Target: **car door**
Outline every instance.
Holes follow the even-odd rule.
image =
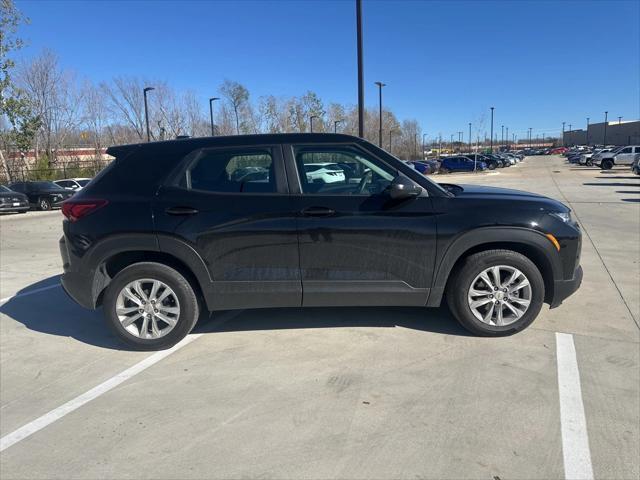
[[[425,305],[432,280],[435,252],[436,224],[430,200],[425,190],[421,196],[409,200],[395,201],[386,192],[391,182],[398,174],[398,169],[355,144],[322,145],[284,145],[287,172],[297,217],[301,274],[303,291],[303,306],[345,305]],[[348,163],[356,176],[347,177],[340,182],[309,181],[304,172],[304,165],[315,162]]]
[[[629,146],[622,149],[616,154],[615,159],[615,164],[620,165],[629,165],[632,163],[633,155],[633,147]]]
[[[169,249],[174,241],[186,242],[205,263],[212,281],[205,294],[217,309],[249,308],[271,306],[300,306],[302,294],[300,278],[296,224],[285,178],[281,147],[277,144],[256,147],[220,148],[204,148],[193,151],[184,159],[178,169],[159,191],[153,209],[161,249]]]

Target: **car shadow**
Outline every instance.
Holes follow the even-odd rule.
[[[389,328],[400,327],[434,333],[461,336],[471,336],[451,315],[446,307],[434,308],[412,307],[327,307],[323,308],[284,308],[244,310],[227,322],[220,324],[215,321],[221,312],[202,315],[193,333],[211,334],[219,332],[296,329],[352,327],[366,327]],[[22,324],[30,330],[49,335],[69,337],[90,345],[117,350],[128,350],[109,329],[103,318],[102,309],[94,310],[84,309],[68,297],[61,287],[54,288],[59,282],[59,276],[54,276],[28,286],[0,306],[0,313]]]
[[[640,179],[640,176],[616,176],[614,177],[595,177],[595,179],[614,180],[636,180]],[[604,173],[606,172],[602,172],[600,173]]]
[[[616,191],[616,193],[625,194],[640,194],[640,190],[636,190],[636,191],[631,190],[627,191],[626,190],[624,191]]]
[[[622,201],[626,202],[639,203],[640,203],[640,199],[622,199]]]

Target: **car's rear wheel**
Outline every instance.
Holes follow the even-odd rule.
[[[613,165],[613,161],[609,160],[603,160],[601,164],[601,168],[605,170],[609,170],[612,169]]]
[[[447,301],[451,311],[458,321],[469,331],[482,336],[501,336],[513,334],[525,328],[534,321],[541,309],[544,299],[544,282],[541,274],[533,262],[520,253],[508,250],[489,250],[469,256],[447,287]]]
[[[51,203],[49,199],[44,197],[40,197],[38,201],[38,208],[43,211],[46,211],[51,210]]]
[[[496,165],[494,164],[489,164],[488,169],[490,170],[494,170],[496,167]]]
[[[168,348],[176,344],[188,334],[196,324],[199,314],[198,301],[193,288],[183,275],[173,268],[154,262],[142,262],[131,265],[119,272],[107,287],[104,299],[105,316],[110,327],[123,342],[138,350],[158,350]]]
[[[439,169],[439,173],[444,174],[445,174],[449,173],[449,169],[442,167]]]

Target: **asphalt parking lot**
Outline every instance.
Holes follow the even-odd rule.
[[[202,322],[179,348],[159,354],[125,351],[112,337],[98,312],[83,310],[68,299],[58,285],[61,268],[57,242],[61,232],[61,212],[0,216],[0,464],[0,478],[314,478],[404,478],[408,479],[467,478],[498,479],[577,478],[637,479],[640,475],[640,179],[625,168],[607,171],[565,164],[562,156],[530,157],[517,166],[484,174],[446,175],[436,180],[458,183],[479,183],[529,190],[556,198],[571,206],[584,231],[582,263],[585,277],[581,289],[558,309],[544,309],[532,327],[513,337],[493,339],[471,337],[455,323],[446,309],[384,308],[273,309],[218,313]]]

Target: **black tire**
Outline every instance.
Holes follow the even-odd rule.
[[[51,202],[48,198],[44,197],[42,197],[38,199],[38,203],[37,205],[39,210],[46,211],[52,210],[51,209]]]
[[[494,164],[489,164],[488,169],[490,170],[494,170],[496,167],[496,165]]]
[[[438,173],[445,174],[449,173],[449,170],[446,168],[440,168]]]
[[[588,166],[593,166],[593,162],[590,158],[588,159],[587,159],[585,163],[587,167]]]
[[[612,160],[610,160],[606,159],[608,160],[603,160],[601,164],[601,168],[604,170],[608,170],[612,169],[613,165],[614,165]]]
[[[183,275],[176,270],[163,264],[152,262],[141,262],[129,266],[118,273],[108,286],[105,293],[103,305],[105,318],[109,326],[119,339],[129,346],[137,350],[160,350],[170,348],[184,338],[194,328],[199,316],[199,302],[193,288]],[[121,324],[116,313],[116,304],[117,298],[122,289],[129,283],[142,278],[159,280],[171,288],[175,293],[178,299],[180,307],[180,313],[176,324],[173,329],[164,336],[156,339],[142,339],[131,334]]]
[[[508,250],[489,250],[468,256],[453,278],[449,281],[446,293],[447,302],[451,312],[461,325],[471,332],[477,335],[494,337],[511,335],[524,329],[533,322],[541,310],[545,294],[544,282],[540,272],[533,262],[520,253]],[[532,298],[529,307],[522,317],[511,324],[504,326],[493,326],[480,321],[472,312],[467,300],[467,295],[473,281],[486,268],[497,265],[504,265],[518,268],[530,281]]]

